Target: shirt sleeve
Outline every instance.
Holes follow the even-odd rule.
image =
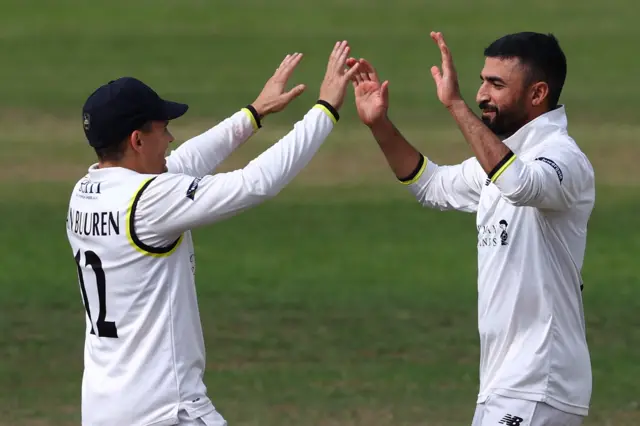
[[[584,154],[576,149],[555,147],[554,149],[549,148],[542,150],[532,161],[524,161],[517,157],[513,152],[509,152],[493,171],[489,173],[489,177],[500,190],[503,198],[513,205],[522,206],[529,206],[543,209],[560,211],[569,209],[579,201],[584,189],[594,181],[594,175],[592,167]]]
[[[196,177],[201,177],[211,173],[236,149],[251,137],[261,126],[259,117],[252,107],[248,106],[237,112],[206,132],[188,140],[182,144],[167,157],[167,168],[170,173],[180,173]]]
[[[147,185],[143,187],[137,197],[139,201],[134,204],[135,229],[133,233],[138,241],[149,246],[165,246],[178,238],[185,231],[210,224],[230,217],[273,197],[281,191],[310,161],[332,130],[339,117],[337,111],[317,103],[293,128],[289,133],[242,169],[201,177],[188,176],[184,174],[166,173],[151,177]]]
[[[405,184],[416,198],[420,204],[426,207],[442,210],[456,210],[466,212],[476,212],[481,194],[483,180],[482,176],[483,172],[479,164],[475,158],[470,158],[457,165],[439,165],[423,157],[413,176],[400,181]]]

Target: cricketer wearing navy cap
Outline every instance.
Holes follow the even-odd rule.
[[[153,130],[153,122],[159,122],[155,125],[165,126],[169,121],[180,117],[186,113],[188,109],[187,104],[164,100],[150,87],[138,79],[131,77],[122,77],[101,86],[90,95],[83,106],[83,128],[89,144],[95,149],[99,157],[118,157],[118,152],[122,151],[122,145],[127,137],[138,130],[149,133]]]
[[[165,101],[143,83],[130,77],[109,82],[90,95],[83,109],[86,136],[99,158],[76,184],[71,193],[67,218],[67,235],[76,267],[82,300],[86,311],[84,370],[82,381],[82,424],[94,426],[126,425],[131,426],[223,426],[227,423],[209,398],[203,381],[206,359],[195,284],[196,261],[191,230],[218,222],[260,204],[278,194],[309,162],[337,124],[348,84],[355,71],[346,71],[346,59],[350,50],[346,42],[336,43],[330,56],[318,99],[286,135],[243,168],[225,173],[212,173],[232,152],[259,130],[266,115],[281,110],[305,89],[301,84],[286,92],[287,81],[303,56],[299,54],[287,55],[254,102],[239,110],[202,134],[186,141],[166,156],[166,152],[173,139],[167,128],[168,122],[186,113],[187,105]]]

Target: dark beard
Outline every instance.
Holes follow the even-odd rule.
[[[526,123],[525,114],[523,110],[521,114],[511,113],[512,112],[503,113],[496,108],[490,107],[488,104],[482,103],[479,106],[481,110],[494,112],[495,114],[493,121],[487,117],[480,116],[482,122],[497,136],[502,140],[506,139],[512,135]]]
[[[506,139],[516,132],[508,132],[503,129],[498,125],[496,126],[497,123],[492,123],[490,119],[480,116],[481,121],[502,141]],[[497,114],[496,116],[496,120],[498,118]]]

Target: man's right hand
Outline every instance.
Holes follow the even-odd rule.
[[[328,103],[337,110],[342,106],[346,92],[346,87],[353,78],[354,75],[358,72],[359,64],[354,64],[350,69],[346,70],[346,63],[350,50],[347,40],[336,43],[330,55],[324,79],[321,85],[319,99]]]
[[[270,79],[266,83],[262,91],[253,103],[251,104],[261,118],[271,113],[278,112],[284,109],[290,102],[305,91],[305,85],[301,84],[288,91],[284,91],[290,77],[302,58],[302,53],[295,53],[286,56]]]
[[[353,58],[349,58],[345,64],[352,70],[359,65],[359,69],[352,77],[353,82],[356,107],[360,120],[367,126],[372,127],[387,119],[388,103],[388,80],[381,83],[375,70],[371,64],[364,59],[357,60]]]

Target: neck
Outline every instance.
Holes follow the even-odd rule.
[[[129,169],[137,172],[142,173],[136,165],[126,159],[118,160],[117,161],[111,160],[98,161],[98,168],[102,169],[105,168],[111,168],[116,167]]]

